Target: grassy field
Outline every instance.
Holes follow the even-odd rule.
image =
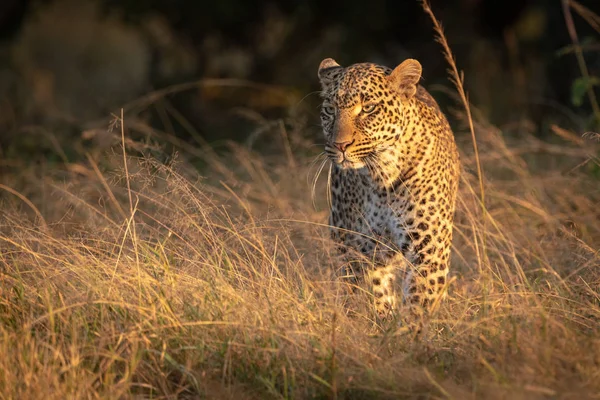
[[[600,210],[600,186],[588,168],[599,161],[592,156],[595,143],[563,131],[560,144],[538,141],[519,126],[517,139],[508,127],[503,132],[482,122],[475,124],[484,175],[486,215],[482,211],[470,136],[458,134],[464,171],[459,197],[449,300],[427,320],[427,330],[417,339],[393,325],[377,326],[367,292],[349,295],[347,285],[336,278],[337,261],[326,229],[326,168],[316,184],[315,204],[310,193],[318,165],[312,162],[319,149],[298,130],[274,124],[262,134],[271,147],[268,157],[235,145],[225,157],[200,148],[208,165],[202,177],[183,160],[165,164],[148,157],[124,157],[117,145],[114,152],[41,173],[36,165],[4,177],[0,228],[0,397],[8,399],[51,398],[443,398],[597,398],[600,391]]]
[[[600,398],[600,143],[595,133],[584,136],[554,125],[545,141],[538,138],[528,122],[499,128],[489,125],[475,108],[472,115],[452,110],[463,168],[456,219],[449,298],[424,321],[425,329],[418,337],[392,322],[382,326],[375,321],[369,293],[362,288],[353,292],[337,273],[341,265],[327,233],[327,165],[319,154],[321,148],[302,121],[263,121],[253,140],[257,147],[234,144],[218,155],[212,147],[175,144],[181,153],[169,158],[149,142],[133,139],[139,131],[154,139],[163,136],[133,117],[117,117],[102,140],[109,150],[88,152],[82,160],[49,164],[9,159],[0,188],[0,399],[135,398],[170,399],[396,399],[400,398],[565,399]],[[470,124],[479,149],[475,154]],[[52,142],[62,155],[61,143]]]

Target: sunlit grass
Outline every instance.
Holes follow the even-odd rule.
[[[46,222],[17,196],[5,197],[1,212],[0,355],[0,392],[3,398],[131,397],[298,398],[498,397],[591,396],[600,390],[600,335],[598,184],[574,167],[584,159],[588,149],[565,145],[561,163],[551,168],[533,168],[545,157],[506,143],[498,130],[477,123],[485,181],[487,221],[482,218],[474,160],[466,137],[462,157],[465,169],[458,206],[450,297],[429,320],[423,337],[415,338],[395,326],[377,326],[366,291],[351,292],[336,276],[337,258],[327,237],[325,176],[317,184],[317,209],[313,208],[310,190],[311,145],[297,132],[289,132],[293,154],[286,154],[282,140],[281,156],[268,159],[237,146],[228,157],[213,156],[203,179],[183,161],[165,165],[148,158],[128,158],[128,186],[121,156],[105,156],[70,173],[56,171],[39,186],[45,193],[36,203]],[[485,250],[479,247],[484,234],[487,239]]]
[[[375,321],[370,295],[365,288],[352,288],[339,278],[339,262],[327,229],[327,165],[315,160],[320,150],[299,123],[266,122],[252,141],[265,141],[270,151],[262,153],[233,143],[227,155],[218,155],[209,147],[196,148],[169,136],[182,155],[167,164],[143,153],[156,153],[156,147],[130,139],[132,131],[167,139],[135,116],[116,119],[111,134],[117,138],[113,152],[89,154],[84,161],[46,170],[29,164],[2,177],[0,204],[0,398],[213,398],[217,399],[314,398],[386,399],[409,398],[594,398],[600,391],[600,184],[584,165],[598,163],[598,142],[557,127],[561,143],[537,140],[525,125],[501,130],[488,124],[474,112],[457,112],[451,119],[465,124],[470,132],[457,131],[463,169],[456,217],[449,296],[426,320],[424,332],[417,337],[394,323],[381,326]],[[469,106],[459,73],[439,25],[437,29],[463,104]],[[132,105],[143,107],[185,85],[147,96]],[[171,116],[183,127],[191,128],[173,109]],[[200,174],[189,160],[202,160]]]

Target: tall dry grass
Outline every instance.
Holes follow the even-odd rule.
[[[461,144],[464,168],[456,226],[450,299],[430,318],[425,336],[415,339],[394,326],[376,326],[367,293],[348,294],[345,284],[336,279],[337,259],[327,238],[325,196],[318,196],[318,210],[313,209],[308,180],[314,146],[298,131],[283,131],[280,126],[265,133],[281,156],[265,157],[238,146],[227,156],[206,155],[210,163],[203,178],[182,160],[166,165],[150,158],[127,157],[127,174],[119,152],[37,178],[30,170],[5,179],[7,187],[27,179],[32,204],[10,194],[3,197],[0,218],[0,398],[40,398],[401,398],[424,397],[482,398],[592,398],[600,392],[600,263],[599,184],[576,166],[585,160],[593,143],[555,145],[541,142],[523,132],[514,146],[499,129],[476,122],[486,195],[487,222],[481,214],[475,163],[467,135]],[[485,252],[478,248],[482,235],[488,237]],[[325,179],[320,179],[318,193],[324,192]]]
[[[226,155],[217,155],[207,148],[182,147],[182,156],[169,163],[138,155],[147,145],[132,141],[122,116],[116,122],[114,136],[130,151],[88,156],[87,162],[49,170],[29,165],[3,177],[0,202],[0,399],[69,398],[337,398],[360,399],[433,398],[599,398],[600,388],[600,193],[598,180],[586,172],[585,164],[598,163],[598,143],[556,127],[562,141],[543,142],[533,136],[526,125],[499,129],[486,123],[474,110],[474,119],[458,111],[453,118],[473,128],[480,157],[474,155],[473,137],[457,131],[464,171],[460,188],[449,299],[428,318],[423,334],[415,338],[394,325],[378,326],[366,291],[353,292],[337,278],[338,260],[327,235],[325,177],[317,181],[317,205],[314,209],[310,193],[316,149],[301,125],[267,124],[260,132],[271,148],[268,156],[234,144]],[[202,158],[206,166],[200,175],[186,160],[186,153]],[[151,129],[136,121],[128,128],[148,133]]]

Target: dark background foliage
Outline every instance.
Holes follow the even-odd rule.
[[[420,60],[424,67],[423,83],[446,109],[455,104],[450,93],[439,88],[450,87],[446,74],[447,65],[418,1],[350,0],[265,1],[222,0],[211,2],[180,0],[101,0],[97,2],[65,1],[3,0],[0,4],[0,147],[4,155],[34,154],[41,140],[33,127],[43,126],[68,143],[86,129],[105,126],[110,114],[144,94],[173,85],[208,78],[230,78],[275,86],[287,94],[285,102],[268,90],[254,90],[231,84],[229,88],[200,86],[169,97],[169,107],[176,109],[209,143],[223,139],[245,139],[252,130],[247,117],[248,111],[267,118],[308,116],[309,126],[314,128],[318,103],[316,69],[321,59],[332,56],[342,65],[366,60],[393,66],[409,56]],[[548,137],[548,125],[556,123],[579,132],[596,128],[592,109],[584,90],[596,81],[582,82],[560,0],[434,0],[431,6],[442,21],[459,67],[465,71],[467,91],[478,112],[499,126],[526,123],[535,134]],[[591,77],[600,76],[599,33],[574,11],[575,23]],[[189,128],[161,125],[160,110],[152,107],[145,120],[185,140],[190,140]],[[580,4],[597,13],[597,0],[582,0]],[[232,114],[231,110],[245,109],[246,119]]]

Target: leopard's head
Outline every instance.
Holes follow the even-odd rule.
[[[403,115],[406,104],[415,95],[422,70],[420,63],[413,59],[405,60],[393,70],[379,65],[368,63],[355,64],[345,68],[330,58],[326,58],[319,66],[318,75],[322,88],[323,102],[320,115],[326,141],[325,152],[334,163],[342,168],[362,168],[380,152],[391,146],[394,142],[401,139]]]

